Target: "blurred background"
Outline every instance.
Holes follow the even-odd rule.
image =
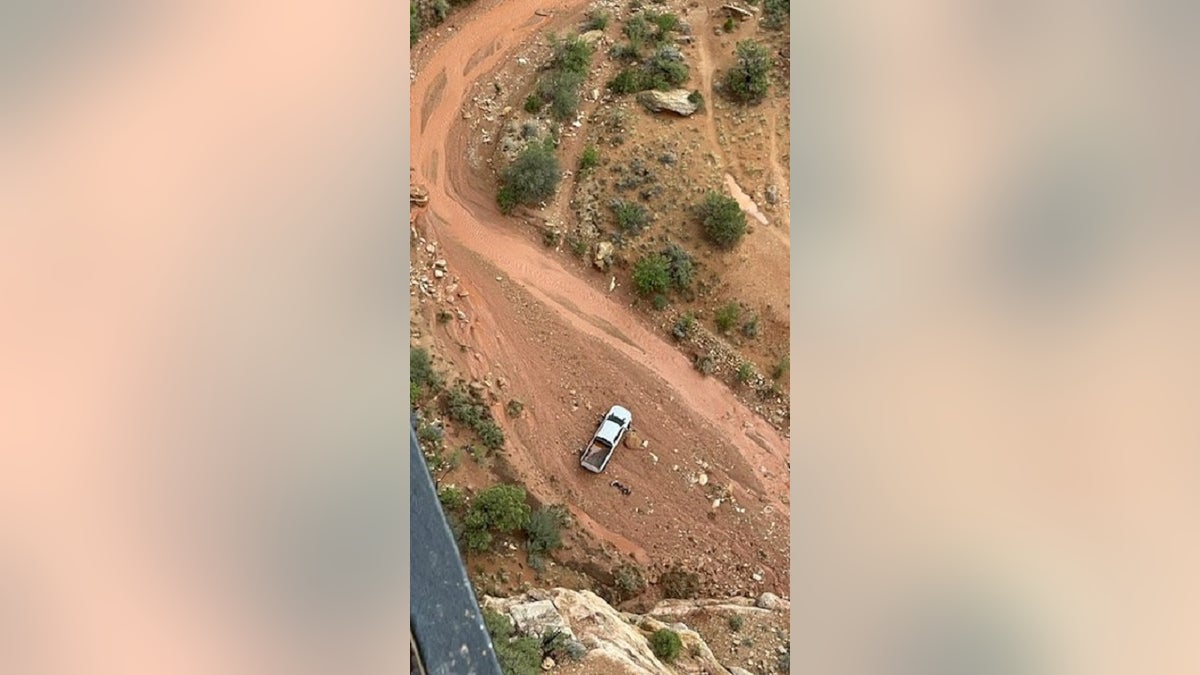
[[[794,651],[805,672],[884,674],[1184,673],[1200,671],[1195,626],[1200,626],[1200,535],[1194,525],[1200,502],[1200,417],[1200,263],[1196,214],[1200,5],[1191,2],[931,1],[916,2],[797,3],[794,8],[794,177],[793,227],[793,465]]]

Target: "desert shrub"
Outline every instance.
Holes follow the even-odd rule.
[[[573,253],[577,256],[583,256],[587,251],[589,246],[587,241],[581,237],[573,234],[568,235],[568,243]]]
[[[410,46],[415,44],[418,40],[421,32],[423,28],[420,15],[417,4],[414,0],[410,0]]]
[[[746,222],[745,215],[734,198],[710,190],[703,202],[698,207],[697,212],[706,238],[717,247],[725,249],[733,248],[745,234]]]
[[[651,37],[652,29],[650,24],[644,15],[639,14],[633,16],[628,20],[623,28],[623,32],[633,45],[638,46],[642,45]]]
[[[579,95],[579,88],[584,80],[584,74],[568,70],[555,70],[544,75],[538,83],[538,93],[544,102],[549,104],[552,117],[559,121],[564,121],[572,117],[578,109],[580,100]]]
[[[504,436],[502,431],[496,424],[488,407],[478,398],[459,386],[448,391],[444,403],[447,412],[453,420],[465,425],[476,433],[486,448],[490,450],[498,450],[504,446]]]
[[[665,45],[655,50],[654,54],[650,57],[644,67],[644,83],[649,84],[648,88],[667,89],[680,84],[688,78],[689,68],[677,47]]]
[[[552,228],[549,228],[543,231],[543,242],[546,247],[552,248],[557,246],[561,238],[560,232]]]
[[[633,202],[622,200],[614,200],[610,205],[618,228],[621,232],[629,234],[639,234],[649,222],[649,213],[643,205]]]
[[[715,370],[716,364],[716,357],[710,352],[705,354],[697,356],[694,365],[702,374],[709,375]]]
[[[440,447],[444,438],[444,432],[439,426],[422,421],[419,425],[417,435],[420,442],[424,447],[431,448],[435,448]]]
[[[679,318],[674,325],[672,331],[672,335],[676,340],[681,341],[687,338],[693,330],[695,325],[695,318],[693,314],[689,312]]]
[[[665,597],[671,599],[694,599],[699,592],[700,582],[697,574],[677,567],[663,573],[659,579],[659,584],[662,588]]]
[[[679,244],[671,243],[665,247],[662,253],[669,263],[669,273],[671,285],[680,290],[687,290],[691,285],[694,273],[694,263],[690,255]]]
[[[422,397],[422,387],[415,382],[410,381],[410,407],[415,408],[419,403]]]
[[[586,171],[594,168],[599,165],[599,150],[593,145],[589,145],[584,149],[579,162],[579,171]]]
[[[532,554],[541,554],[562,546],[562,530],[568,522],[567,514],[564,508],[560,506],[550,506],[538,510],[532,513],[525,527],[527,538],[527,549]]]
[[[631,595],[636,595],[645,589],[647,584],[641,571],[636,565],[627,564],[619,567],[615,570],[614,575],[616,586],[622,591]]]
[[[768,89],[768,74],[771,64],[770,56],[766,48],[751,39],[738,42],[735,50],[736,62],[723,78],[723,88],[726,95],[733,100],[742,103],[757,103],[766,96]]]
[[[460,488],[454,487],[444,487],[438,492],[439,501],[446,510],[456,510],[462,508],[466,502],[465,496]]]
[[[736,378],[738,382],[744,384],[750,380],[753,375],[753,367],[749,362],[744,362],[738,366],[736,373]]]
[[[606,86],[616,94],[627,94],[636,93],[651,87],[644,85],[644,78],[641,70],[632,68],[625,68],[618,73]]]
[[[744,617],[738,614],[734,614],[729,617],[728,622],[729,628],[734,631],[740,631],[744,624]]]
[[[445,324],[452,320],[454,316],[454,314],[448,310],[442,309],[437,312],[436,319],[439,324]]]
[[[444,22],[450,11],[450,4],[445,0],[434,0],[432,4],[432,8],[438,24]]]
[[[541,641],[532,637],[513,637],[512,625],[507,617],[488,610],[483,610],[484,621],[492,640],[498,662],[504,675],[540,675],[542,658]]]
[[[531,114],[538,114],[544,106],[544,102],[540,96],[536,94],[531,94],[525,99],[523,107],[525,111]]]
[[[501,173],[502,190],[499,199],[502,210],[507,200],[512,206],[519,203],[530,205],[539,203],[553,196],[562,177],[562,170],[558,159],[554,154],[552,143],[531,143],[523,149],[514,162]]]
[[[609,24],[610,16],[608,13],[598,9],[594,9],[589,13],[587,22],[584,25],[584,31],[599,30],[605,30]]]
[[[682,642],[680,636],[675,632],[667,628],[663,628],[655,632],[650,639],[650,645],[655,656],[668,663],[672,662],[677,658],[682,646]]]
[[[772,370],[772,378],[776,380],[782,379],[788,373],[790,366],[790,360],[788,355],[784,355],[777,363]]]
[[[652,306],[655,311],[660,311],[666,308],[669,303],[668,299],[665,295],[657,294],[652,298]]]
[[[511,417],[519,417],[523,411],[524,405],[520,400],[512,399],[506,404],[506,412]]]
[[[639,259],[635,265],[632,278],[634,286],[638,293],[644,296],[661,293],[668,290],[670,282],[669,262],[660,254],[649,254]]]
[[[741,326],[741,331],[743,335],[749,338],[754,338],[758,337],[760,330],[759,320],[757,316],[752,316]]]
[[[430,354],[423,348],[418,347],[410,349],[410,382],[422,387],[429,387],[434,388],[440,385],[440,378],[433,369]]]
[[[789,15],[790,17],[790,0],[764,0],[763,5],[763,17],[761,23],[765,28],[772,30],[780,30],[787,26]]]
[[[465,539],[469,549],[477,551],[487,550],[491,546],[493,533],[517,531],[525,526],[530,516],[530,508],[525,502],[526,494],[523,489],[510,485],[495,485],[481,492],[473,501],[463,522]]]
[[[735,324],[740,314],[741,309],[737,302],[731,301],[721,307],[715,312],[714,319],[715,324],[719,331],[723,333],[727,333],[731,327]]]
[[[688,97],[688,101],[694,105],[701,111],[704,107],[704,99],[702,93],[698,90],[693,90]]]
[[[551,37],[552,53],[550,68],[553,70],[582,75],[587,73],[593,52],[593,47],[576,35],[570,35],[561,39]]]
[[[734,31],[735,27],[735,23],[733,17],[728,17],[723,25],[723,29],[725,33],[730,33]]]
[[[662,40],[668,37],[669,33],[678,30],[679,26],[679,19],[675,14],[668,12],[661,13],[653,11],[647,11],[644,16],[647,22],[653,25],[657,28],[656,38]]]
[[[641,53],[639,48],[631,43],[618,43],[609,49],[610,56],[615,59],[625,61],[631,61],[640,58]]]

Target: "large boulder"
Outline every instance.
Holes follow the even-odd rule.
[[[692,91],[684,89],[677,89],[668,91],[659,91],[653,90],[641,92],[637,98],[638,102],[652,112],[669,111],[682,116],[689,116],[695,113],[699,108],[699,100],[693,101]]]

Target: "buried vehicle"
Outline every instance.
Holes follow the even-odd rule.
[[[611,459],[617,447],[631,426],[632,418],[631,413],[623,407],[614,404],[600,422],[599,426],[588,445],[582,450],[580,464],[586,469],[595,473],[602,472]]]

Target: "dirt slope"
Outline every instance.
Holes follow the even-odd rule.
[[[507,455],[529,489],[542,500],[566,503],[601,540],[651,566],[680,561],[710,577],[712,590],[788,592],[787,442],[771,426],[740,403],[722,383],[702,377],[683,354],[639,322],[629,309],[573,274],[522,235],[497,211],[490,177],[475,175],[465,160],[466,135],[459,109],[474,80],[488,78],[518,44],[582,13],[584,2],[555,3],[520,0],[472,6],[455,21],[458,27],[414,56],[418,73],[412,84],[413,180],[429,188],[430,204],[415,221],[418,236],[437,243],[435,255],[414,241],[414,268],[429,267],[434,257],[447,260],[450,281],[469,294],[454,303],[467,319],[438,324],[432,300],[417,308],[431,327],[430,346],[479,380],[489,375],[507,379],[506,394],[526,402],[526,414],[515,421],[506,418],[498,401],[494,411],[509,438]],[[622,448],[604,476],[594,476],[578,468],[577,449],[586,440],[603,409],[617,401],[632,409],[638,434],[650,442],[645,449]],[[737,503],[712,507],[714,490],[730,483]],[[628,497],[608,485],[615,478],[633,488]],[[706,472],[708,485],[691,484],[689,475]],[[534,10],[550,10],[552,17],[537,16]]]

